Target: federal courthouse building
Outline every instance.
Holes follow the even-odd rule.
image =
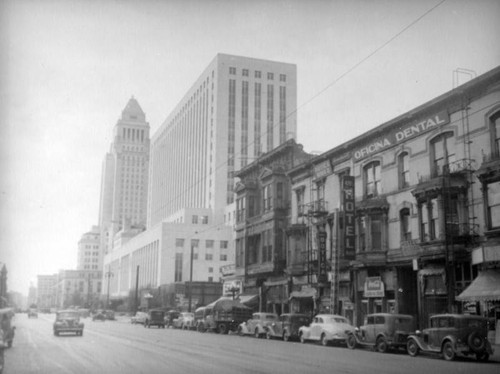
[[[111,219],[109,226],[120,228],[109,239],[109,248],[104,260],[104,287],[109,287],[111,299],[126,296],[136,287],[136,278],[140,288],[156,288],[162,285],[189,281],[191,272],[193,281],[219,282],[221,278],[219,268],[234,263],[234,232],[232,227],[234,208],[230,208],[234,200],[235,172],[257,158],[295,136],[297,127],[295,114],[296,104],[296,65],[222,54],[218,54],[206,68],[152,137],[147,160],[149,166],[147,188],[147,214],[140,204],[126,212],[122,210]],[[140,217],[141,212],[147,215],[145,230],[134,226],[133,217]],[[114,197],[109,188],[101,196],[103,208]],[[142,199],[144,195],[129,195],[129,199]],[[145,121],[144,115],[135,115],[137,120]],[[133,148],[139,157],[142,148]],[[134,112],[142,113],[134,103]],[[114,130],[121,136],[123,130]],[[146,161],[139,160],[141,168]],[[191,250],[194,258],[191,268]],[[134,183],[141,182],[135,177]],[[136,211],[139,216],[131,216]]]

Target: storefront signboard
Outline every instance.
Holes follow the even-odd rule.
[[[384,297],[385,295],[385,291],[384,284],[381,279],[381,277],[367,277],[365,281],[364,288],[364,297],[369,298],[378,297],[376,298]]]

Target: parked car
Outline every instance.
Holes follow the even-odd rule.
[[[173,320],[173,327],[183,329],[192,329],[195,327],[194,320],[194,313],[188,312],[180,312],[178,316],[178,317]]]
[[[90,311],[89,309],[81,308],[79,309],[78,310],[78,311],[80,315],[81,318],[86,318],[90,316]]]
[[[38,318],[38,312],[36,308],[30,308],[28,311],[28,318]]]
[[[286,313],[279,316],[278,321],[274,322],[267,326],[266,335],[267,339],[278,338],[282,339],[285,341],[294,340],[298,339],[299,335],[299,328],[310,324],[311,319],[308,315],[302,314],[290,313]]]
[[[404,314],[377,313],[375,314],[370,314],[365,317],[364,325],[359,328],[356,328],[354,333],[348,335],[347,346],[352,349],[359,345],[374,348],[379,352],[384,353],[391,349],[406,349],[407,338],[415,329],[415,325],[413,316]]]
[[[83,335],[84,324],[80,320],[80,316],[77,310],[61,310],[56,313],[56,317],[55,321],[53,325],[53,332],[55,336],[59,336],[60,333],[74,333],[81,336]]]
[[[337,344],[346,342],[348,335],[354,333],[355,329],[345,317],[338,315],[320,314],[315,316],[310,324],[299,328],[299,338],[302,343],[309,341],[318,341],[325,346],[331,343]]]
[[[107,319],[106,316],[103,311],[98,311],[92,315],[92,321],[103,321],[103,322]]]
[[[134,324],[144,324],[147,318],[148,314],[145,312],[138,312],[133,316],[131,318],[131,323]]]
[[[170,310],[166,312],[165,317],[165,323],[167,328],[169,327],[173,327],[173,323],[174,319],[178,318],[180,312],[176,310]]]
[[[214,325],[213,316],[213,308],[208,306],[204,306],[196,309],[194,315],[194,323],[196,330],[200,332],[204,332],[207,330],[207,326],[209,326]]]
[[[472,315],[448,314],[430,316],[429,327],[421,331],[417,331],[409,336],[407,342],[407,350],[410,356],[417,356],[420,352],[435,353],[442,354],[444,359],[450,361],[455,359],[458,354],[467,356],[470,355],[475,355],[478,361],[487,361],[493,352],[491,345],[487,339],[488,329],[488,319],[483,317]]]
[[[258,312],[252,314],[252,318],[247,321],[240,324],[238,328],[238,333],[240,336],[247,335],[252,335],[258,338],[265,336],[267,331],[267,327],[273,323],[278,322],[278,315],[274,313],[266,313]]]
[[[106,310],[105,309],[104,314],[107,320],[115,320],[115,312],[112,310]]]
[[[165,316],[165,311],[161,309],[153,309],[148,311],[148,314],[144,324],[144,327],[150,328],[152,326],[158,326],[158,328],[165,328],[165,322],[164,318]]]

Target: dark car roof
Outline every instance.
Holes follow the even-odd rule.
[[[392,317],[399,318],[415,318],[411,315],[404,314],[386,313],[371,313],[373,314],[368,314],[367,317],[376,316]]]

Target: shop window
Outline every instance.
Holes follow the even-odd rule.
[[[381,191],[381,169],[380,162],[376,161],[365,166],[363,170],[364,170],[365,196],[367,198],[375,197],[379,195]]]
[[[455,162],[455,148],[454,144],[453,133],[447,132],[440,135],[434,138],[431,142],[431,156],[432,164],[431,168],[433,177],[443,175],[447,168]]]

